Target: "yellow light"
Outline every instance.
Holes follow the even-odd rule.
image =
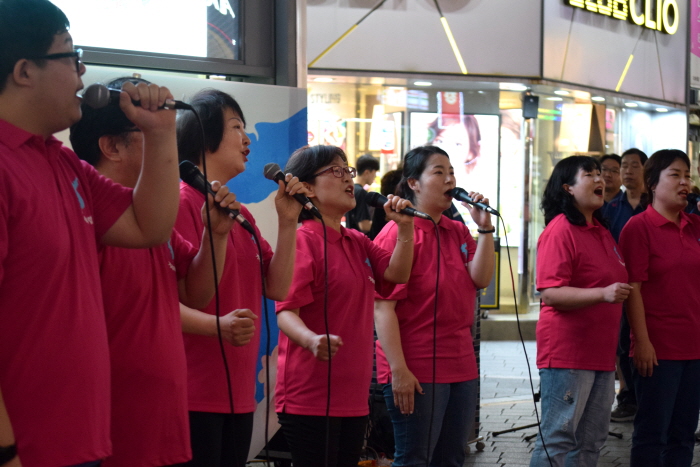
[[[443,25],[446,34],[458,63],[461,70],[464,75],[468,74],[467,69],[461,55],[455,40],[445,17],[443,15],[440,19]]]
[[[357,28],[358,24],[354,24],[354,25],[328,47],[319,55],[311,62],[309,63],[308,67],[310,68],[314,66],[314,64],[324,56],[340,42],[348,35]]]
[[[615,91],[619,93],[619,91],[628,71],[633,59],[633,54],[631,54],[623,71],[619,81],[616,87]]]

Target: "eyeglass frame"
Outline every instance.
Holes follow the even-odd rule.
[[[55,60],[63,58],[75,58],[76,72],[80,75],[80,66],[82,62],[83,51],[80,47],[71,52],[58,53],[50,54],[42,56],[30,57],[26,58],[29,60]]]
[[[331,171],[336,178],[342,178],[345,173],[351,176],[351,178],[355,178],[357,175],[357,169],[353,167],[331,166],[309,177],[309,180],[324,174]],[[341,169],[340,174],[337,173],[336,169]]]
[[[606,172],[608,172],[614,174],[619,174],[621,173],[620,169],[616,169],[603,167],[601,169],[601,173]]]

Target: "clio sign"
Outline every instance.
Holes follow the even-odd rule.
[[[620,20],[627,20],[639,26],[672,34],[677,32],[680,22],[679,8],[676,0],[565,0],[570,6],[583,9]]]

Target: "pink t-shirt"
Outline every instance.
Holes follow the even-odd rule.
[[[238,347],[224,343],[233,393],[234,413],[249,413],[255,411],[256,366],[259,352],[260,332],[262,325],[262,293],[258,249],[251,235],[237,223],[229,235],[224,269],[219,286],[221,317],[236,309],[250,309],[258,316],[254,338],[245,346]],[[189,410],[214,413],[230,413],[228,391],[218,338],[184,333],[185,350],[187,358]],[[204,203],[204,195],[182,182],[180,192],[180,205],[176,227],[177,231],[190,243],[199,244],[204,228],[201,218],[201,209]],[[243,206],[240,213],[253,225],[261,242],[265,272],[273,256],[272,249],[262,237],[250,212]],[[215,315],[215,297],[203,311]]]
[[[440,279],[438,291],[436,364],[435,383],[448,383],[469,381],[478,377],[471,333],[474,316],[476,289],[468,273],[467,264],[472,261],[477,245],[464,224],[442,216],[438,226],[440,238]],[[409,283],[397,285],[391,294],[377,295],[378,299],[397,300],[396,313],[399,323],[402,348],[409,369],[421,383],[433,383],[433,330],[437,272],[437,238],[432,221],[416,218],[414,222],[414,259]],[[388,250],[393,248],[397,241],[397,225],[390,221],[375,239],[375,243]],[[377,378],[380,383],[391,383],[391,370],[379,340],[377,346]]]
[[[556,287],[590,288],[605,287],[616,282],[627,283],[627,274],[623,260],[609,231],[594,220],[594,225],[578,226],[571,224],[561,213],[547,225],[538,240],[536,285],[538,290]],[[604,371],[614,371],[622,304],[599,303],[594,305],[572,310],[561,310],[542,304],[536,332],[537,340],[537,368],[559,368]]]
[[[63,466],[97,460],[110,454],[110,390],[109,357],[98,265],[97,242],[131,204],[131,190],[122,187],[101,176],[53,137],[46,140],[0,120],[0,384],[24,467],[42,467]]]
[[[383,277],[391,255],[375,245],[363,233],[341,227],[341,233],[327,227],[328,247],[328,300],[327,311],[330,334],[341,336],[343,345],[332,359],[330,416],[341,417],[363,416],[368,414],[367,400],[372,372],[373,302],[375,288],[385,285]],[[326,414],[328,363],[317,360],[311,352],[292,342],[284,333],[280,332],[277,380],[275,392],[277,412],[301,415],[322,416]],[[324,315],[325,268],[324,263],[324,239],[322,223],[306,219],[297,234],[296,261],[293,281],[287,300],[277,303],[277,311],[299,309],[299,315],[309,329],[318,334],[325,334]]]
[[[696,275],[700,267],[700,217],[681,212],[680,228],[657,212],[651,205],[644,212],[633,217],[623,229],[620,239],[620,247],[629,271],[630,282],[640,282],[648,333],[658,359],[669,360],[681,360],[700,359],[700,289]],[[632,347],[630,355],[635,354]]]
[[[103,248],[100,253],[100,270],[111,358],[112,380],[112,431],[113,455],[104,461],[103,467],[144,467],[168,465],[185,462],[191,458],[187,401],[187,372],[180,317],[177,281],[185,277],[190,264],[197,251],[174,230],[170,241],[160,246],[147,249]]]

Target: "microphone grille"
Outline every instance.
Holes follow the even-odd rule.
[[[101,84],[92,84],[85,89],[82,96],[83,102],[88,106],[94,109],[100,109],[108,105],[110,96],[108,88]]]
[[[263,173],[266,179],[273,180],[275,179],[275,174],[276,174],[281,171],[281,170],[280,166],[276,163],[269,163],[264,166],[264,168]]]

